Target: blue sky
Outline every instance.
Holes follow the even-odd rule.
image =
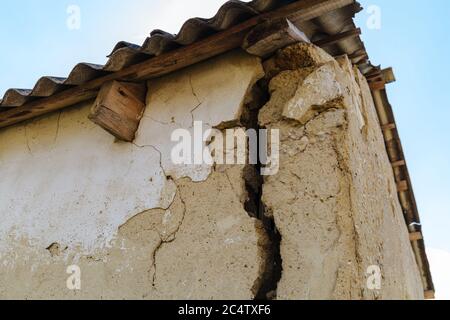
[[[450,235],[448,231],[450,224],[450,171],[448,167],[450,156],[450,128],[448,121],[450,114],[450,94],[448,76],[450,69],[448,54],[450,50],[450,42],[443,39],[448,39],[450,2],[446,0],[431,0],[429,6],[413,6],[414,1],[410,1],[408,6],[406,0],[389,1],[385,0],[381,1],[369,0],[362,3],[378,5],[382,10],[382,30],[371,30],[366,27],[367,13],[359,14],[358,23],[363,29],[363,39],[374,64],[380,64],[384,67],[393,66],[398,81],[388,86],[388,94],[396,116],[423,223],[428,246],[450,250]]]
[[[381,30],[367,28],[367,21],[370,16],[367,11],[360,13],[357,20],[358,24],[363,30],[363,38],[373,63],[393,67],[398,81],[387,88],[395,112],[409,167],[422,220],[435,274],[439,274],[438,287],[450,297],[450,278],[444,270],[450,270],[450,265],[443,266],[444,261],[450,261],[450,173],[448,167],[450,156],[450,93],[448,77],[450,73],[448,32],[450,28],[450,0],[430,0],[426,6],[417,0],[362,0],[363,7],[377,5],[381,10]],[[152,29],[159,28],[175,33],[187,18],[195,16],[211,17],[224,0],[75,0],[69,1],[39,0],[18,0],[14,1],[3,1],[0,13],[0,96],[10,87],[29,88],[43,75],[66,76],[77,62],[103,63],[117,41],[126,40],[130,42],[141,43]],[[68,5],[77,5],[81,11],[81,29],[71,30],[67,27]]]

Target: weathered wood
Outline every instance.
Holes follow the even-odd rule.
[[[89,115],[89,119],[121,140],[130,142],[133,141],[145,108],[146,87],[145,83],[138,84],[134,83],[127,83],[115,81],[111,81],[102,87]]]
[[[390,124],[383,125],[382,128],[383,131],[391,130],[396,129],[396,124],[394,123],[388,123]]]
[[[276,51],[290,45],[300,42],[310,43],[309,38],[291,22],[287,19],[283,18],[275,21],[268,21],[257,26],[253,29],[249,33],[244,40],[242,48],[251,54],[264,58],[268,57]]]
[[[369,59],[368,55],[361,55],[361,56],[354,58],[353,58],[350,60],[354,63],[353,64],[360,66],[358,65],[367,64],[369,60]]]
[[[362,33],[360,28],[356,28],[351,30],[334,35],[329,36],[324,39],[317,41],[314,42],[314,44],[320,47],[324,47],[328,46],[333,45],[347,39],[356,37],[360,35]]]
[[[397,183],[397,191],[400,192],[405,192],[409,190],[409,185],[407,181],[401,181]]]
[[[431,290],[428,290],[424,292],[425,299],[427,300],[431,300],[435,299],[435,291]]]
[[[388,68],[381,70],[381,74],[385,83],[387,84],[392,83],[396,81],[396,78],[394,73],[393,68]]]
[[[349,59],[352,60],[357,60],[359,61],[363,59],[363,58],[367,58],[367,59],[369,58],[367,53],[363,52],[359,52],[349,55]]]
[[[414,233],[410,233],[409,236],[411,242],[414,242],[419,240],[423,240],[423,236],[421,232],[412,232]]]
[[[375,91],[380,90],[382,90],[386,88],[385,83],[384,81],[376,81],[372,82],[369,82],[369,86],[371,90]]]
[[[401,160],[399,161],[393,162],[392,165],[393,168],[397,168],[399,167],[406,166],[406,162],[405,160]]]
[[[114,80],[134,82],[158,77],[186,67],[240,47],[245,37],[255,26],[268,20],[287,18],[293,22],[309,21],[326,13],[343,7],[352,4],[355,0],[301,0],[284,6],[280,8],[255,17],[235,26],[189,45],[149,59],[141,63],[129,67],[117,72],[93,80],[71,89],[66,90],[47,98],[42,98],[28,103],[23,106],[0,113],[0,128],[15,124],[78,103],[94,98],[101,86],[110,81]]]
[[[369,81],[374,79],[375,78],[382,78],[381,70],[377,69],[379,68],[373,68],[375,69],[365,74],[366,79]]]

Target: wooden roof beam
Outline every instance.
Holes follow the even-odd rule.
[[[381,74],[386,84],[392,83],[396,81],[396,78],[392,67],[391,67],[389,68],[388,68],[381,70]]]
[[[293,44],[300,42],[310,43],[309,38],[291,22],[288,19],[284,18],[273,21],[268,21],[255,27],[245,38],[242,47],[245,50],[249,53],[263,58],[267,58],[279,49],[281,49]]]
[[[361,35],[361,30],[360,28],[356,28],[351,30],[334,35],[332,35],[324,39],[320,40],[314,42],[314,44],[320,47],[324,47],[328,46],[333,45],[347,39],[356,37]]]
[[[409,236],[411,242],[416,242],[414,241],[422,240],[424,239],[422,233],[420,232],[412,232],[414,233],[410,233]]]

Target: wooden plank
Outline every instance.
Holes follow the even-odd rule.
[[[401,181],[397,183],[397,191],[400,192],[405,192],[409,190],[409,185],[407,181]]]
[[[381,76],[382,74],[381,75],[381,70],[377,69],[379,68],[374,68],[375,70],[368,72],[370,73],[365,74],[366,79],[369,80],[373,80],[373,79]]]
[[[242,23],[192,44],[169,52],[111,74],[95,79],[75,88],[69,89],[47,98],[38,99],[23,106],[0,113],[0,128],[15,124],[62,108],[94,98],[101,86],[108,82],[115,80],[132,82],[146,80],[158,77],[186,67],[240,47],[245,37],[255,26],[268,20],[286,18],[295,23],[316,18],[326,13],[343,7],[352,4],[355,0],[301,0],[284,6],[273,11],[257,16]]]
[[[377,81],[373,82],[369,82],[369,86],[372,91],[376,91],[385,89],[385,82],[383,81]]]
[[[396,124],[394,123],[388,123],[390,124],[383,125],[382,128],[383,131],[396,129]]]
[[[401,160],[399,161],[393,162],[392,165],[393,168],[397,168],[399,167],[406,166],[406,162],[405,160]]]
[[[348,56],[350,60],[357,60],[359,61],[364,58],[368,59],[369,58],[367,53],[363,52],[365,53],[360,53],[352,54]]]
[[[369,57],[366,55],[360,57],[358,58],[354,58],[350,60],[354,63],[352,64],[354,64],[358,66],[363,64],[367,64],[369,60]]]
[[[421,232],[412,232],[414,233],[410,233],[409,236],[411,242],[414,242],[419,240],[423,240],[423,236]]]
[[[426,300],[434,300],[435,298],[435,291],[433,290],[427,290],[429,291],[425,291],[424,294]]]
[[[383,75],[378,75],[377,77],[373,77],[369,79],[368,78],[368,82],[369,84],[377,82],[384,82],[384,80],[382,76]]]
[[[386,84],[392,83],[396,81],[396,78],[392,67],[384,69],[381,72],[383,79],[384,80]]]
[[[299,42],[311,43],[310,41],[304,32],[300,31],[294,24],[287,19],[283,18],[275,21],[268,21],[255,27],[246,37],[243,43],[242,48],[251,54],[264,58],[268,57],[278,50]]]
[[[115,81],[111,81],[102,87],[89,115],[89,119],[119,139],[125,141],[129,142],[133,141],[145,108],[146,84],[127,83]]]
[[[314,44],[320,47],[324,47],[336,44],[337,43],[347,39],[356,37],[360,35],[362,33],[360,28],[356,28],[351,30],[334,35],[328,37],[324,39],[314,42]]]

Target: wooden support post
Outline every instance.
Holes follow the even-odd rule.
[[[429,291],[425,291],[424,296],[425,294],[425,299],[427,300],[431,300],[435,299],[435,291],[431,290],[427,290]]]
[[[300,42],[310,43],[310,41],[306,35],[301,31],[291,22],[286,18],[273,21],[268,21],[257,26],[245,37],[242,48],[251,54],[264,58],[268,57],[276,51],[290,45]]]
[[[394,123],[388,123],[390,124],[383,125],[382,128],[383,131],[391,130],[396,129],[396,124]]]
[[[398,192],[405,192],[409,190],[409,186],[407,181],[401,181],[397,183],[397,188]]]
[[[358,53],[360,54],[356,53],[358,54],[353,54],[349,55],[349,59],[353,61],[354,63],[356,59],[356,63],[357,63],[363,60],[364,58],[364,60],[368,60],[368,58],[369,58],[367,53]]]
[[[399,161],[393,162],[392,165],[393,168],[397,168],[399,167],[406,166],[406,162],[405,160],[401,160]]]
[[[385,82],[383,81],[377,81],[373,82],[369,82],[369,86],[372,91],[382,90],[385,89]]]
[[[345,32],[334,35],[332,35],[324,39],[314,42],[314,44],[320,47],[324,47],[332,45],[344,40],[351,38],[357,37],[357,36],[361,35],[361,30],[360,28],[356,28]]]
[[[409,236],[411,242],[414,242],[419,240],[423,240],[423,236],[421,232],[412,232],[414,233],[410,233]]]
[[[89,116],[89,119],[119,139],[125,141],[129,142],[133,141],[145,108],[146,87],[145,83],[131,83],[112,81],[102,87]]]
[[[393,69],[394,68],[387,68],[382,70],[381,71],[382,77],[386,84],[392,83],[396,81],[395,75]]]
[[[378,80],[378,81],[383,79],[382,76],[382,75],[378,70],[377,72],[366,75],[367,82],[368,81],[373,81]]]

